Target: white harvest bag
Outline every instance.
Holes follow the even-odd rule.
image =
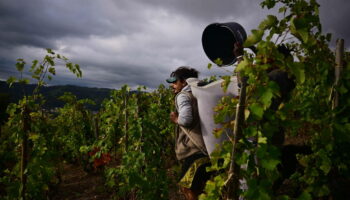
[[[231,81],[225,94],[221,86],[224,81],[223,79],[218,80],[208,84],[204,86],[196,86],[199,80],[196,78],[189,78],[185,81],[191,86],[192,94],[197,100],[198,104],[198,108],[200,119],[200,124],[204,142],[209,155],[215,150],[216,145],[221,145],[222,141],[228,140],[228,136],[224,133],[218,138],[214,137],[213,130],[216,128],[220,128],[223,126],[219,124],[215,124],[214,119],[215,114],[214,109],[217,104],[222,97],[225,96],[237,97],[239,93],[237,83],[237,79],[235,76],[231,76]],[[228,130],[231,132],[232,135],[232,130]]]

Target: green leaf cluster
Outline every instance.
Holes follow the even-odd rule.
[[[243,167],[240,176],[246,180],[248,187],[240,191],[240,195],[246,199],[310,199],[334,197],[339,198],[346,193],[346,189],[339,189],[334,183],[340,180],[350,180],[349,161],[349,138],[348,134],[349,116],[345,113],[349,111],[349,64],[345,64],[339,82],[335,85],[334,76],[335,58],[334,51],[330,48],[331,34],[323,34],[319,16],[319,4],[314,0],[263,0],[260,6],[270,9],[278,6],[279,17],[272,15],[267,16],[256,29],[252,30],[244,44],[245,47],[256,46],[256,51],[254,55],[245,53],[243,61],[239,63],[236,69],[240,77],[248,80],[243,137],[239,142],[239,152],[245,152],[236,154],[235,162]],[[284,147],[283,139],[284,135],[288,142],[295,142],[297,146],[307,147],[311,149],[307,154],[297,155],[299,169],[290,177],[283,177],[278,168],[282,164],[281,151]],[[269,72],[277,69],[287,73],[289,78],[294,80],[295,87],[288,95],[281,93],[282,88],[274,81],[269,80]],[[229,122],[222,120],[230,113],[236,113],[236,107],[229,104],[220,103],[217,110],[217,121],[228,127],[236,124],[234,120]],[[225,192],[221,187],[222,180],[210,182],[210,188],[216,188],[219,192],[207,189],[207,199],[220,199]],[[282,177],[291,183],[287,190],[283,190],[284,185],[275,186],[275,181]],[[231,150],[222,148],[216,159],[226,159],[225,155],[229,154]],[[349,53],[345,52],[344,63],[349,63],[350,58]],[[338,107],[334,108],[335,94],[338,93]],[[289,49],[288,53],[280,49]],[[285,193],[280,193],[281,189]]]

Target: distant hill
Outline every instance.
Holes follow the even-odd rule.
[[[112,89],[102,88],[93,88],[77,86],[69,85],[62,86],[52,86],[42,87],[40,92],[45,98],[46,102],[44,107],[49,109],[51,108],[62,107],[65,103],[57,98],[61,96],[66,92],[70,92],[75,95],[79,99],[85,99],[87,98],[93,100],[97,105],[87,105],[87,108],[95,111],[99,110],[101,104],[104,99],[109,97]],[[9,88],[7,83],[3,81],[0,81],[0,94],[9,95],[9,102],[16,102],[23,97],[23,94],[32,94],[33,90],[35,89],[36,85],[31,84],[22,86],[21,84],[13,84],[11,88]]]

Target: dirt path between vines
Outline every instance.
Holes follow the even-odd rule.
[[[111,199],[110,193],[108,193],[104,185],[104,181],[102,175],[95,173],[88,173],[83,170],[82,167],[69,164],[64,164],[62,174],[62,181],[55,192],[52,197],[53,200],[106,200]]]
[[[78,165],[68,164],[63,164],[62,177],[62,181],[55,190],[52,195],[50,199],[55,200],[108,200],[112,199],[112,192],[108,191],[104,183],[103,175],[100,173],[88,173],[84,171],[82,167]],[[183,196],[179,191],[175,184],[169,191],[169,200],[184,200]],[[170,172],[169,174],[171,177],[172,175]]]

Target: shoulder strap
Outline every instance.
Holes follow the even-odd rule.
[[[208,155],[208,154],[205,149],[202,148],[195,140],[188,131],[188,129],[187,131],[184,127],[180,126],[179,126],[181,129],[186,135],[193,143],[204,155]]]

